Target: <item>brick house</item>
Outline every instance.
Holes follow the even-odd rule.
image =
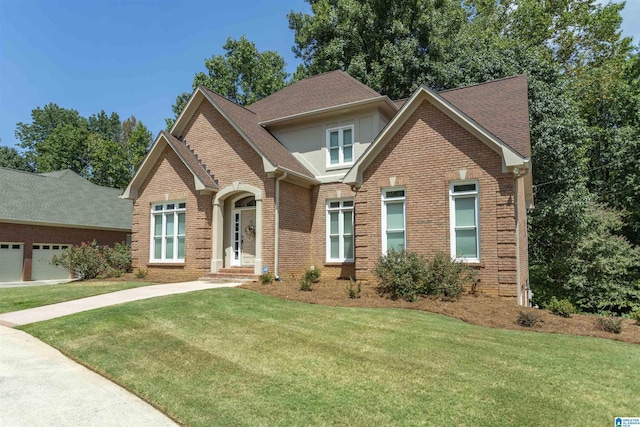
[[[14,282],[36,280],[69,279],[69,271],[51,266],[50,261],[53,255],[59,255],[66,247],[95,239],[99,244],[110,245],[127,240],[131,233],[132,201],[119,199],[121,190],[97,186],[69,170],[36,174],[4,168],[0,168],[0,198],[4,201],[0,205],[0,282]]]
[[[402,248],[428,255],[441,250],[477,269],[484,293],[517,298],[519,303],[528,304],[528,271],[526,213],[532,198],[527,79],[522,75],[438,93],[421,86],[408,100],[392,101],[339,70],[301,80],[245,108],[199,86],[169,132],[161,132],[122,197],[134,200],[132,247],[135,266],[186,278],[206,274],[218,274],[236,270],[259,274],[265,266],[276,275],[289,277],[312,265],[322,267],[324,277],[370,278],[374,263],[389,247]]]

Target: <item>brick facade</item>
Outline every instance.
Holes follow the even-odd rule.
[[[382,253],[382,199],[382,188],[403,187],[406,192],[406,249],[428,256],[438,251],[450,253],[450,214],[449,187],[451,182],[461,180],[461,170],[465,178],[479,181],[480,251],[481,263],[473,265],[479,272],[482,293],[511,297],[516,296],[516,255],[514,189],[513,175],[502,171],[502,161],[500,155],[478,140],[431,104],[425,101],[404,124],[364,172],[364,183],[356,197],[356,274],[358,278],[371,278],[375,262]]]
[[[23,258],[22,281],[31,281],[32,253],[34,243],[79,245],[83,242],[89,242],[96,240],[98,244],[111,246],[116,243],[125,242],[129,232],[103,230],[32,225],[7,223],[0,223],[0,242],[23,243]]]
[[[486,294],[516,297],[518,278],[523,286],[528,280],[525,187],[516,183],[512,172],[503,172],[503,157],[425,100],[404,123],[364,172],[362,187],[354,193],[349,185],[340,183],[320,184],[307,188],[285,180],[279,182],[280,203],[279,214],[279,275],[288,279],[312,265],[322,268],[324,277],[370,279],[375,263],[382,253],[382,189],[401,186],[406,192],[406,249],[428,256],[440,251],[450,254],[450,185],[452,181],[477,180],[479,193],[480,263],[470,264],[478,271],[481,282],[480,290]],[[216,233],[225,235],[225,251],[229,248],[231,207],[223,203],[245,195],[248,186],[261,193],[262,233],[262,264],[273,268],[275,261],[275,212],[276,178],[266,173],[262,157],[214,106],[203,100],[178,137],[191,148],[218,183],[225,231],[215,230],[216,212],[212,206],[217,194],[201,193],[195,189],[193,174],[168,145],[140,186],[134,206],[132,247],[135,268],[149,268],[150,276],[161,274],[181,279],[197,277],[211,271]],[[152,202],[186,201],[186,246],[184,263],[164,265],[149,263],[150,243],[150,211]],[[326,261],[326,212],[327,200],[354,199],[355,262],[332,264]],[[246,190],[235,190],[242,184]],[[229,267],[226,257],[223,267]]]
[[[211,249],[211,218],[212,212],[211,195],[201,195],[195,190],[194,181],[191,173],[174,152],[167,147],[139,189],[139,195],[134,204],[132,222],[132,247],[133,269],[147,269],[150,279],[158,276],[165,277],[169,276],[178,280],[187,280],[199,277],[209,268]],[[151,235],[151,204],[166,201],[186,201],[186,217],[185,262],[178,264],[163,264],[150,262]]]

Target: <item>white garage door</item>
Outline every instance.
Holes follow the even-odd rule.
[[[50,244],[33,244],[32,265],[32,272],[31,276],[32,280],[44,280],[67,279],[71,276],[68,271],[60,267],[55,267],[51,265],[51,260],[54,255],[59,255],[70,245]]]
[[[23,243],[0,243],[0,282],[7,282],[22,281],[23,252]]]

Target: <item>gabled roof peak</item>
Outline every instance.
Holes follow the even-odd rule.
[[[379,93],[362,83],[345,72],[337,70],[317,75],[295,82],[279,91],[246,107],[258,115],[261,122],[267,122],[275,119],[292,116],[311,111],[320,110],[341,105],[348,104],[381,97]]]

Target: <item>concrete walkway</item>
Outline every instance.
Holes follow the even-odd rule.
[[[0,326],[0,425],[4,427],[29,427],[106,426],[176,426],[173,421],[141,399],[97,374],[67,358],[58,351],[22,331]]]
[[[189,282],[146,286],[109,293],[55,304],[8,313],[0,314],[0,325],[11,327],[48,320],[80,312],[128,302],[155,297],[214,288],[239,286],[241,283],[213,283],[202,281]]]
[[[99,426],[103,427],[142,426],[176,426],[172,420],[136,396],[99,375],[66,357],[57,350],[25,333],[5,326],[0,326],[0,427],[26,426],[35,427]],[[120,291],[42,307],[24,310],[0,315],[0,323],[9,326],[22,325],[117,304],[160,296],[213,288],[238,286],[239,283],[216,284],[207,282],[191,282],[148,286]]]

